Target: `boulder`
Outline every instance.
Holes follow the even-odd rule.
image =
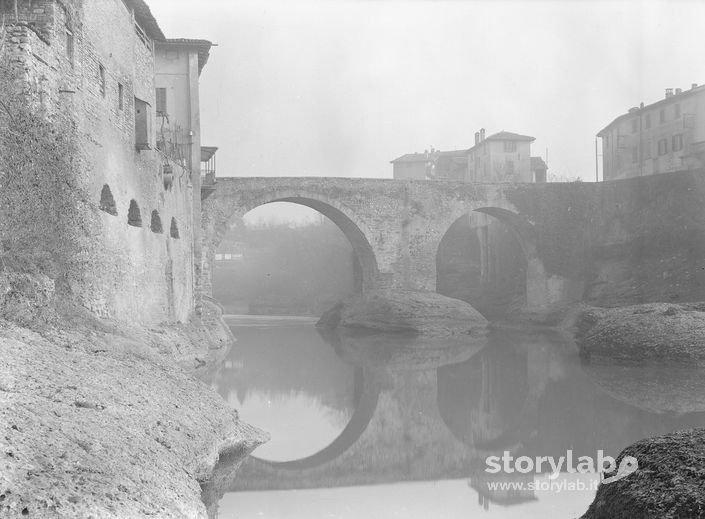
[[[625,456],[632,456],[637,459],[638,467],[634,472],[622,478],[607,484],[601,484],[591,505],[581,519],[662,519],[697,518],[705,516],[705,428],[677,432],[653,438],[644,439],[626,448],[617,459],[617,467]]]
[[[327,324],[329,328],[337,322],[337,326],[344,328],[380,332],[406,333],[433,336],[483,335],[488,322],[479,312],[466,302],[430,292],[411,290],[395,289],[391,290],[371,290],[362,297],[343,304],[324,315],[318,324],[322,326]]]
[[[692,365],[705,363],[705,303],[676,304],[662,303],[647,304],[608,309],[588,307],[580,312],[575,323],[577,343],[584,358],[595,356],[630,362],[663,361]]]

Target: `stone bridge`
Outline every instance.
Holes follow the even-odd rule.
[[[256,207],[273,202],[289,202],[309,206],[331,219],[349,239],[362,268],[363,289],[392,287],[436,291],[436,258],[441,240],[453,223],[467,218],[471,227],[480,228],[498,220],[514,231],[526,260],[526,303],[529,308],[539,310],[563,303],[581,300],[597,304],[610,304],[705,299],[705,171],[690,171],[601,183],[496,184],[374,179],[281,177],[219,178],[214,192],[203,201],[203,285],[206,295],[211,293],[210,275],[217,246],[234,221]]]

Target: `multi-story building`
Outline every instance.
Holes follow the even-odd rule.
[[[602,139],[603,171],[603,180],[610,180],[682,170],[703,168],[705,164],[705,86],[692,85],[688,90],[668,88],[663,99],[651,104],[632,108],[625,114],[619,116],[596,135]]]
[[[21,82],[31,87],[51,118],[68,118],[85,168],[74,173],[77,183],[84,187],[90,199],[84,217],[94,222],[96,231],[89,239],[89,250],[75,250],[77,260],[65,277],[71,280],[71,292],[79,303],[99,315],[145,322],[188,319],[196,309],[200,251],[201,149],[199,102],[199,77],[209,57],[210,42],[203,40],[166,39],[144,0],[21,0],[0,3],[0,11],[5,21],[5,58],[21,72]]]
[[[481,129],[475,136],[475,145],[468,150],[468,168],[465,180],[475,182],[524,182],[528,183],[534,181],[531,168],[530,144],[536,139],[532,137],[504,131],[485,137],[485,130]]]
[[[391,161],[393,165],[393,178],[401,180],[450,180],[476,182],[545,182],[548,167],[541,157],[530,157],[530,145],[536,138],[503,131],[485,138],[485,130],[481,129],[475,136],[475,145],[469,149],[446,151],[432,150],[423,152],[406,154]]]

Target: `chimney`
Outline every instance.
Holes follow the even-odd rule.
[[[669,98],[673,96],[673,88],[666,88],[665,91],[665,98]]]
[[[698,84],[696,83],[692,83],[691,85],[691,89],[693,89],[697,88]]]
[[[481,142],[485,140],[485,130],[486,129],[482,128],[480,130],[480,140]]]
[[[475,145],[479,144],[480,140],[480,134],[479,132],[475,132]]]
[[[682,89],[680,88],[676,88],[675,90],[675,94],[677,95],[682,93]]]

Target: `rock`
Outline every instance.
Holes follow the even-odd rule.
[[[330,309],[325,312],[316,323],[316,327],[323,329],[332,330],[338,327],[340,323],[342,311],[344,306],[344,302],[339,302]]]
[[[658,303],[645,304],[611,309],[589,307],[580,312],[575,323],[577,344],[583,357],[588,358],[595,356],[605,357],[615,360],[636,362],[653,361],[665,361],[687,364],[705,364],[705,303],[678,304]]]
[[[234,452],[243,457],[268,438],[264,433],[240,421],[236,412],[210,388],[177,366],[171,351],[104,330],[56,330],[39,334],[0,320],[0,437],[2,470],[0,474],[0,517],[125,517],[206,518],[207,512],[201,497],[201,484],[208,480],[219,457]],[[179,337],[174,329],[167,334],[142,334],[156,343]]]
[[[638,462],[637,470],[625,477],[607,484],[601,484],[594,500],[581,519],[672,519],[705,517],[705,429],[693,429],[642,440],[626,448],[617,459],[617,467],[624,456],[634,456]]]
[[[472,334],[483,335],[488,321],[468,303],[431,292],[396,289],[391,290],[375,290],[367,292],[363,297],[344,304],[340,310],[339,326],[350,329],[380,332],[400,332],[433,336],[447,336]],[[326,318],[326,322],[335,323],[336,312],[332,311]]]

